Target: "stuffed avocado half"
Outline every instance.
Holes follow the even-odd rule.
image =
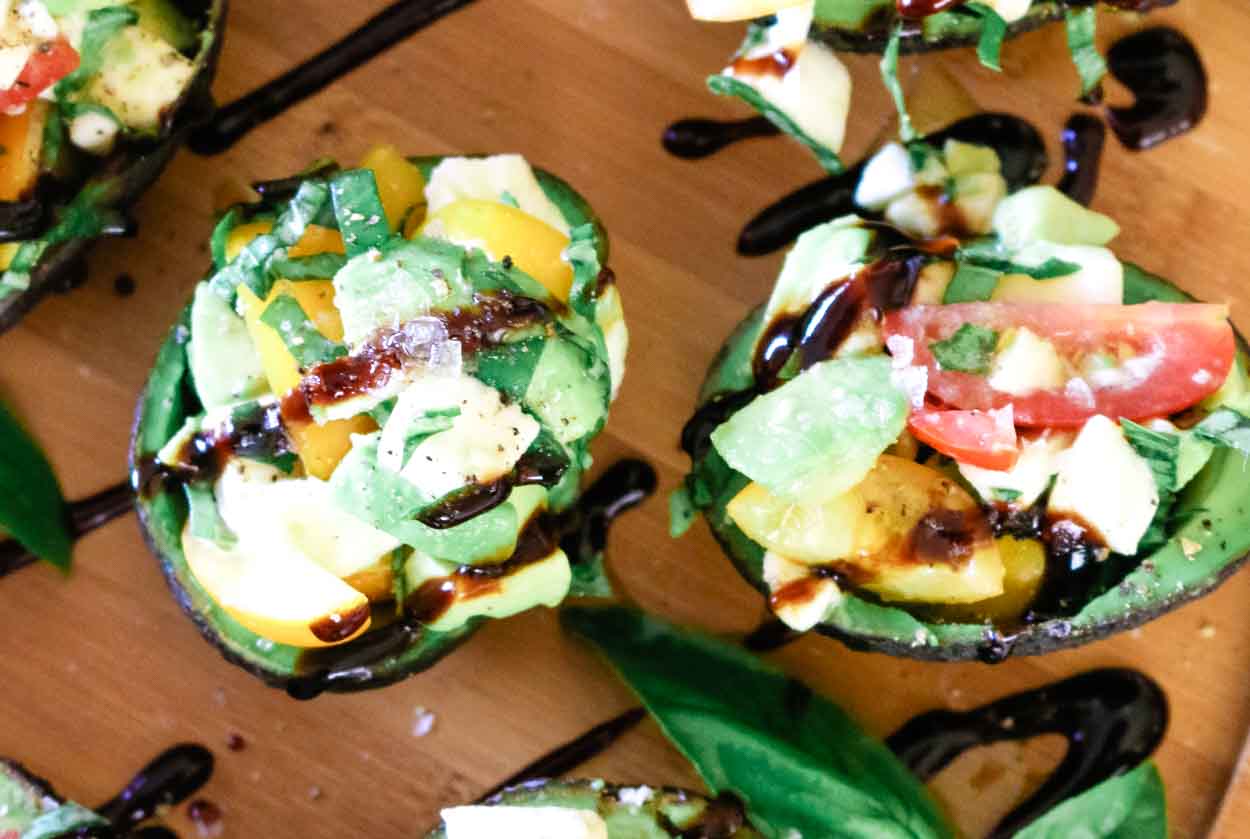
[[[880,72],[899,109],[902,136],[910,140],[913,134],[897,72],[899,53],[976,44],[982,64],[1000,71],[1000,54],[1005,38],[1054,20],[1066,19],[1069,49],[1080,78],[1082,96],[1094,95],[1107,68],[1095,45],[1098,3],[1067,4],[1048,0],[995,0],[967,4],[961,0],[687,0],[694,18],[712,21],[750,21],[744,41],[723,71],[708,78],[708,87],[717,94],[738,98],[772,122],[778,129],[809,148],[826,170],[836,173],[844,168],[839,157],[851,104],[852,84],[849,72],[836,55],[837,50],[883,51]],[[1144,11],[1161,3],[1151,0],[1107,0],[1106,7]]]
[[[224,26],[226,0],[8,0],[0,3],[0,238],[0,328],[11,326],[49,290],[69,288],[85,247],[95,238],[127,232],[126,207],[153,182],[173,154],[191,121],[211,108],[209,89]]]
[[[943,147],[888,144],[865,167],[855,199],[873,218],[847,216],[807,231],[789,252],[771,299],[738,327],[713,365],[683,440],[694,468],[673,500],[675,528],[701,511],[721,544],[783,622],[797,630],[819,629],[856,645],[904,655],[946,659],[1047,652],[1137,625],[1216,586],[1250,551],[1250,510],[1244,485],[1250,406],[1245,355],[1221,305],[1194,303],[1173,285],[1117,258],[1106,245],[1119,231],[1115,223],[1043,185],[1008,193],[993,149],[950,141]]]
[[[615,786],[597,781],[539,781],[510,788],[483,804],[443,809],[439,826],[427,835],[427,839],[495,839],[504,835],[516,839],[663,839],[674,836],[713,836],[728,839],[756,839],[762,835],[747,824],[741,806],[727,800],[712,800],[691,792],[665,788]]]
[[[65,836],[86,837],[104,834],[98,832],[107,827],[107,822],[97,814],[75,803],[61,800],[45,782],[28,773],[18,764],[0,758],[0,839],[58,839]]]
[[[260,185],[262,200],[230,209],[213,234],[214,273],[202,282],[162,349],[140,406],[132,453],[144,530],[183,606],[225,655],[275,685],[314,673],[329,674],[335,690],[384,684],[425,667],[487,619],[560,603],[569,590],[571,569],[550,519],[575,503],[591,440],[603,426],[623,370],[628,335],[607,255],[607,237],[585,202],[566,184],[515,155],[407,159],[383,146],[350,171],[325,162],[296,178]]]

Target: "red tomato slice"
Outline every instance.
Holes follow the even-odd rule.
[[[1227,306],[1211,304],[1175,304],[1152,302],[1132,306],[1110,305],[977,303],[915,306],[889,312],[884,321],[885,336],[902,335],[914,341],[916,363],[929,367],[928,392],[943,404],[957,409],[986,411],[1012,404],[1016,425],[1027,427],[1078,427],[1095,414],[1135,420],[1174,414],[1191,406],[1218,389],[1231,371],[1235,350],[1234,333],[1227,320]],[[1018,396],[993,389],[985,376],[940,369],[930,350],[930,344],[949,337],[967,322],[1001,332],[1012,327],[1023,327],[1052,342],[1060,355],[1071,358],[1128,345],[1141,361],[1128,381],[1100,385],[1078,378],[1063,388],[1038,390]]]
[[[21,106],[35,99],[39,94],[76,69],[80,63],[79,53],[62,37],[38,46],[12,87],[0,92],[0,110]]]
[[[1013,467],[1020,453],[1013,416],[1012,406],[1000,410],[982,411],[926,409],[915,412],[909,418],[909,429],[916,438],[962,463],[997,471],[1005,471]]]

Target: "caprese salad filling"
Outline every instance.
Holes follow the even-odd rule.
[[[0,299],[20,293],[29,287],[31,273],[47,250],[70,239],[97,236],[108,222],[95,208],[100,202],[80,190],[118,148],[149,143],[168,133],[170,116],[192,83],[213,40],[206,20],[192,20],[171,0],[0,0],[0,270]]]
[[[511,788],[485,804],[445,808],[441,813],[441,823],[426,839],[495,839],[505,836],[515,839],[630,839],[656,836],[713,836],[725,839],[756,839],[761,835],[747,823],[740,804],[726,800],[711,800],[696,794],[668,788],[618,787],[597,780],[578,782],[542,781]]]
[[[502,618],[535,606],[559,604],[569,590],[571,569],[546,516],[571,506],[589,460],[588,445],[603,425],[624,369],[627,333],[601,230],[567,189],[516,155],[410,161],[388,146],[372,150],[357,169],[322,165],[303,177],[267,185],[262,202],[235,207],[221,220],[213,236],[214,273],[197,287],[186,327],[179,327],[195,392],[184,423],[156,455],[156,468],[184,489],[189,510],[180,545],[194,582],[237,623],[268,641],[303,649],[341,644],[367,633],[376,613],[446,633],[480,618]]]
[[[1075,614],[1174,536],[1177,499],[1200,476],[1217,447],[1250,453],[1250,399],[1244,365],[1225,305],[1137,300],[1145,272],[1120,260],[1105,246],[1119,231],[1113,220],[1082,207],[1049,186],[1032,186],[1007,196],[994,151],[950,141],[943,148],[887,146],[865,167],[859,203],[879,209],[883,221],[848,216],[812,229],[797,240],[757,325],[733,340],[718,365],[724,389],[716,383],[685,436],[695,469],[674,501],[674,512],[701,510],[718,523],[722,542],[745,538],[763,552],[759,572],[777,616],[797,630],[817,626],[848,596],[906,609],[924,621],[1012,626]],[[1181,563],[1201,548],[1182,539]]]
[[[1061,18],[1066,20],[1069,47],[1081,80],[1082,96],[1094,93],[1105,74],[1107,65],[1095,45],[1097,7],[1094,3],[1064,3],[1053,0],[987,0],[981,3],[952,0],[686,0],[693,18],[710,21],[750,21],[745,39],[725,70],[707,80],[712,92],[739,98],[812,151],[827,170],[837,173],[843,168],[838,154],[842,146],[851,98],[851,78],[834,49],[872,49],[884,52],[881,68],[884,80],[900,111],[901,132],[906,140],[913,136],[897,74],[898,54],[904,49],[934,48],[949,44],[976,43],[982,64],[999,71],[1002,44],[1011,32]],[[1110,8],[1143,11],[1161,4],[1153,0],[1103,0]]]

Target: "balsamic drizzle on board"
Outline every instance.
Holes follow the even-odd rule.
[[[1068,752],[1038,790],[1001,821],[986,839],[1006,839],[1059,804],[1112,777],[1127,772],[1148,758],[1162,740],[1169,719],[1168,703],[1162,687],[1141,672],[1116,667],[1089,671],[1065,680],[1007,696],[968,711],[935,710],[918,714],[884,741],[921,781],[928,782],[960,755],[977,747],[1004,741],[1022,741],[1044,734],[1061,734],[1068,740]],[[646,717],[643,708],[632,708],[535,760],[483,796],[483,801],[512,786],[568,775],[604,751]],[[796,689],[806,693],[807,687],[795,682]]]
[[[1133,92],[1136,103],[1128,107],[1106,107],[1107,119],[1120,143],[1133,150],[1145,150],[1192,129],[1205,115],[1208,99],[1206,73],[1195,46],[1181,33],[1168,27],[1155,27],[1123,38],[1112,47],[1107,58],[1110,73]],[[736,244],[740,254],[751,256],[769,254],[788,244],[807,228],[853,212],[872,217],[853,202],[854,191],[867,160],[790,193],[759,212],[743,229]],[[1012,190],[1038,181],[1047,162],[1043,143],[1035,128],[1013,116],[985,114],[962,120],[925,138],[938,145],[950,138],[994,146],[1003,160],[1003,172]],[[780,134],[762,117],[730,121],[694,118],[680,120],[667,127],[662,137],[663,148],[675,156],[687,159],[703,158],[744,139]],[[1080,203],[1089,204],[1096,186],[1105,130],[1099,117],[1082,113],[1071,118],[1064,130],[1065,172],[1058,187]],[[1006,132],[1013,128],[1020,133],[1014,139]],[[1134,4],[1149,3],[1153,0],[1127,0]]]
[[[134,503],[134,494],[128,481],[124,481],[87,498],[67,504],[65,509],[71,536],[75,540],[119,517],[131,511]],[[0,578],[37,562],[38,558],[13,538],[0,542]]]
[[[410,36],[465,6],[473,0],[398,0],[342,39],[306,61],[242,97],[218,109],[213,117],[192,132],[187,146],[197,154],[209,156],[225,152],[252,130],[286,111]]]

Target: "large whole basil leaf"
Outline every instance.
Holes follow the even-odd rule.
[[[597,645],[647,707],[671,741],[692,763],[712,791],[732,793],[742,799],[756,828],[771,839],[796,835],[834,839],[879,839],[953,836],[924,787],[882,743],[870,736],[835,705],[733,645],[680,629],[630,608],[615,607],[567,607],[563,612],[563,625]]]
[[[0,404],[0,527],[34,554],[66,571],[71,563],[72,538],[69,532],[65,502],[57,479],[49,463],[37,445],[5,407]]]
[[[1149,761],[1121,776],[1106,781],[1056,807],[1015,835],[1014,839],[1167,839],[1168,827],[1164,786],[1156,766]]]

